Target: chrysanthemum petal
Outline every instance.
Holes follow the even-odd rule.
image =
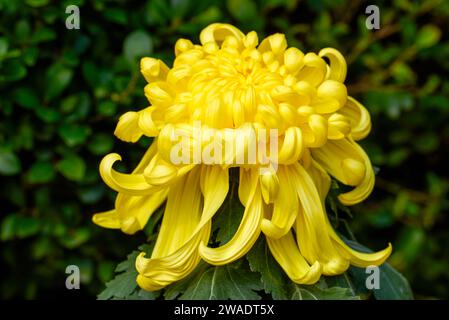
[[[114,133],[118,138],[126,142],[134,142],[138,141],[143,134],[141,130],[138,125],[139,117],[139,112],[129,111],[131,112],[127,112],[120,117]]]
[[[361,202],[369,196],[374,186],[374,173],[369,158],[361,147],[350,138],[338,140],[329,140],[323,147],[316,149],[312,149],[312,156],[323,168],[338,180],[346,184],[356,186],[354,189],[349,192],[339,195],[339,200],[346,205],[352,205]]]
[[[200,35],[200,43],[204,44],[212,42],[220,43],[224,41],[227,36],[233,36],[238,40],[242,40],[245,36],[240,30],[233,26],[228,24],[218,23],[214,23],[203,29]]]
[[[193,234],[200,220],[202,208],[202,200],[200,188],[200,168],[196,168],[184,176],[179,178],[170,188],[166,207],[163,219],[157,240],[150,259],[145,258],[143,253],[136,259],[136,268],[139,273],[137,280],[138,284],[144,289],[152,291],[157,290],[188,275],[196,266],[200,259],[197,249],[199,243],[203,241],[207,242],[210,234],[210,222],[199,233]]]
[[[366,267],[370,265],[380,265],[391,255],[392,247],[390,243],[387,248],[386,248],[378,252],[372,253],[364,253],[356,251],[347,245],[338,235],[333,228],[326,214],[325,217],[326,221],[331,238],[336,247],[341,253],[341,254],[349,259],[351,264],[358,267]],[[307,171],[317,187],[324,209],[324,204],[330,185],[330,177],[318,163],[312,160],[312,164]]]
[[[341,53],[337,50],[333,48],[324,48],[319,52],[319,56],[328,58],[330,62],[330,67],[329,65],[328,71],[326,75],[326,79],[331,79],[343,83],[346,77],[347,67],[345,59]]]
[[[119,229],[120,227],[120,220],[117,213],[115,209],[104,212],[102,212],[94,214],[93,218],[92,219],[94,223],[102,227],[106,228],[115,229]]]
[[[248,252],[257,239],[260,233],[260,225],[263,215],[263,202],[258,181],[258,169],[251,169],[251,190],[246,202],[246,206],[241,223],[231,240],[222,246],[215,248],[207,247],[204,243],[200,244],[199,251],[202,258],[207,262],[214,265],[223,265],[229,263],[238,259]]]
[[[165,80],[167,76],[169,69],[165,63],[159,59],[148,57],[143,57],[140,62],[140,70],[142,74],[148,83],[161,80]]]
[[[294,223],[298,213],[298,198],[296,194],[295,186],[292,184],[288,175],[289,171],[286,166],[280,166],[278,169],[277,174],[279,181],[279,192],[273,204],[273,213],[271,219],[262,219],[261,229],[267,237],[278,239],[286,235],[290,230]]]
[[[154,186],[149,185],[146,181],[143,172],[157,152],[157,139],[155,139],[150,147],[146,152],[132,174],[125,174],[115,171],[112,167],[115,162],[121,160],[121,156],[115,153],[109,154],[103,158],[100,164],[100,174],[105,183],[114,190],[118,192],[122,192],[129,195],[146,195],[156,190]]]
[[[347,101],[344,107],[338,111],[348,118],[351,124],[351,135],[353,139],[357,141],[362,139],[366,137],[369,133],[371,129],[371,120],[370,115],[368,111],[365,107],[352,97],[348,97]]]
[[[349,262],[341,256],[332,243],[327,228],[325,214],[318,192],[312,180],[305,169],[299,164],[294,164],[291,169],[289,175],[293,180],[301,205],[297,220],[297,239],[302,254],[311,264],[318,260],[323,267],[323,274],[330,275],[340,274],[348,268]]]
[[[229,178],[228,169],[224,169],[219,166],[215,166],[203,165],[201,169],[201,177],[200,182],[201,190],[203,194],[204,198],[204,204],[203,213],[201,217],[201,221],[206,221],[210,220],[223,203],[227,195],[229,188]]]
[[[301,254],[291,232],[278,239],[267,238],[267,242],[271,252],[276,260],[287,274],[291,280],[299,284],[306,284],[308,285],[316,283],[319,279],[322,271],[322,267],[318,261],[315,262],[310,266]]]

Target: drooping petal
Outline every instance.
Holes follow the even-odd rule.
[[[298,198],[296,194],[295,186],[290,182],[288,166],[284,166],[280,165],[278,169],[277,174],[279,181],[279,192],[273,203],[273,213],[271,219],[262,219],[261,229],[267,237],[278,239],[284,236],[289,232],[295,221],[298,213]]]
[[[92,218],[93,222],[98,225],[105,228],[115,229],[119,229],[120,227],[120,221],[117,213],[115,209],[104,212],[96,213]]]
[[[346,205],[352,205],[360,202],[367,198],[371,192],[374,186],[374,172],[370,160],[362,148],[350,138],[338,140],[329,140],[323,147],[316,149],[312,149],[312,156],[325,170],[338,180],[347,185],[356,186],[353,190],[339,195],[339,200]]]
[[[365,253],[359,252],[351,248],[341,239],[332,226],[326,213],[325,216],[328,228],[332,241],[343,256],[350,260],[350,263],[355,266],[364,268],[373,265],[380,265],[391,255],[392,247],[390,243],[387,248],[386,248],[378,252],[372,253]],[[312,165],[307,170],[318,190],[324,208],[324,204],[330,185],[330,177],[316,161],[312,161]]]
[[[143,288],[150,291],[157,290],[188,275],[196,266],[200,260],[197,249],[199,243],[203,241],[207,242],[210,235],[210,222],[199,233],[193,234],[201,218],[202,204],[202,200],[200,186],[200,169],[196,168],[184,176],[179,178],[170,188],[166,207],[163,219],[157,240],[150,259],[145,258],[143,252],[139,255],[136,261],[136,268],[139,273],[137,280],[138,284]]]
[[[370,115],[368,111],[365,107],[352,97],[348,97],[347,101],[345,105],[339,112],[343,115],[348,118],[351,124],[351,135],[353,139],[357,141],[362,139],[366,137],[369,133],[371,129],[371,120]]]
[[[120,227],[123,232],[129,234],[133,234],[138,231],[143,229],[151,216],[155,211],[166,199],[168,192],[168,188],[164,188],[153,193],[147,196],[131,196],[119,193],[116,200],[116,211],[120,220]]]
[[[330,236],[328,232],[325,214],[318,192],[312,180],[303,167],[299,163],[291,166],[290,174],[296,187],[295,188],[301,203],[296,225],[298,243],[302,254],[311,264],[318,260],[323,267],[323,274],[328,275],[333,275],[343,273],[349,266],[349,262],[341,256],[331,241]]]
[[[349,255],[350,263],[356,267],[365,268],[369,266],[374,265],[378,266],[385,262],[391,254],[392,250],[392,246],[390,242],[387,247],[380,251],[372,253],[365,253],[359,252],[353,249],[346,244],[333,230],[331,225],[329,227],[333,231],[331,234],[333,241],[338,245],[336,246],[346,254]]]
[[[287,274],[291,280],[299,284],[308,284],[308,285],[316,283],[319,279],[321,275],[322,267],[318,261],[315,262],[310,266],[301,254],[291,232],[278,239],[267,237],[267,242],[273,256]]]
[[[203,194],[204,198],[204,206],[200,224],[205,222],[211,220],[213,216],[217,211],[223,203],[227,195],[229,188],[229,176],[228,169],[224,169],[219,166],[215,166],[203,165],[201,169],[201,178],[200,182],[201,190]]]
[[[257,239],[260,233],[260,224],[263,217],[263,202],[260,187],[258,181],[258,169],[250,169],[250,191],[248,197],[245,201],[246,205],[242,220],[235,234],[229,242],[217,248],[212,248],[208,247],[203,243],[200,244],[199,251],[202,258],[207,262],[214,265],[223,265],[234,261],[240,258],[248,252]]]
[[[124,233],[131,234],[143,229],[149,219],[154,212],[165,200],[168,192],[167,188],[155,192],[147,196],[132,196],[120,193],[118,195],[116,200],[115,209],[102,213],[98,213],[93,216],[93,222],[103,227],[115,229],[121,229]]]
[[[155,191],[155,187],[148,184],[145,179],[143,172],[157,152],[157,139],[155,139],[150,147],[146,152],[132,174],[125,174],[115,171],[112,167],[115,162],[121,160],[121,156],[115,153],[107,154],[102,160],[100,164],[100,174],[105,183],[111,188],[116,191],[131,195],[145,195]]]

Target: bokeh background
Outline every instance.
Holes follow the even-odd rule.
[[[124,155],[123,169],[130,171],[150,142],[144,139],[135,145],[124,143],[113,137],[113,131],[119,115],[130,110],[137,110],[148,106],[143,94],[144,80],[139,73],[139,58],[146,55],[160,58],[170,64],[173,59],[173,45],[180,36],[197,41],[200,30],[212,22],[231,22],[246,32],[256,30],[261,38],[275,32],[286,33],[289,44],[307,52],[331,46],[341,51],[348,60],[348,92],[361,101],[372,113],[373,131],[363,144],[378,171],[375,191],[367,201],[351,209],[350,226],[360,242],[374,249],[382,248],[390,240],[395,250],[389,262],[408,278],[417,298],[449,298],[449,225],[448,221],[449,161],[449,33],[442,33],[449,25],[449,2],[436,0],[355,1],[331,0],[290,1],[286,0],[167,0],[130,1],[76,0],[62,1],[40,0],[0,0],[0,261],[1,267],[0,298],[95,298],[112,276],[116,264],[146,240],[143,233],[130,237],[117,231],[100,229],[91,222],[92,213],[113,207],[114,195],[101,181],[97,169],[102,156],[112,151]],[[75,263],[81,267],[81,289],[69,291],[65,287],[65,267]],[[82,27],[78,30],[65,29],[66,7],[73,4],[80,7]],[[367,30],[365,9],[370,3],[380,7],[381,22],[379,30]]]

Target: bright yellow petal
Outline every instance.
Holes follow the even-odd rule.
[[[271,252],[276,260],[287,274],[291,280],[299,284],[308,284],[308,285],[316,283],[319,279],[321,275],[322,267],[318,261],[314,262],[312,266],[310,266],[301,254],[291,232],[278,239],[273,239],[267,236],[267,242]]]
[[[148,83],[152,82],[166,79],[169,68],[162,60],[149,57],[143,57],[140,62],[140,71]]]
[[[125,174],[115,171],[112,167],[115,162],[121,160],[121,156],[115,153],[112,153],[105,156],[102,160],[100,164],[100,174],[104,182],[111,188],[116,191],[131,195],[144,195],[149,194],[155,191],[156,187],[148,184],[143,174]]]
[[[343,256],[350,260],[350,263],[355,266],[364,268],[371,265],[380,265],[391,255],[392,247],[390,243],[386,249],[373,253],[361,253],[349,247],[336,233],[329,220],[327,214],[325,214],[328,230],[331,237],[332,241]],[[323,170],[319,164],[312,160],[312,165],[307,170],[318,190],[324,207],[325,200],[330,186],[330,176]]]
[[[116,211],[117,210],[109,210],[109,211],[97,213],[93,215],[92,221],[96,224],[100,226],[105,228],[118,229],[120,228],[120,220]]]
[[[127,142],[135,142],[140,139],[143,133],[138,125],[139,117],[139,113],[137,112],[131,111],[126,113],[121,116],[114,132],[115,135],[120,139]]]
[[[334,80],[343,83],[346,77],[347,67],[345,59],[340,52],[333,48],[324,48],[319,52],[319,56],[328,58],[330,63],[327,74],[326,75],[326,79]]]
[[[351,139],[344,139],[340,140],[330,140],[322,147],[318,149],[312,149],[312,156],[323,168],[338,180],[345,184],[355,186],[355,188],[349,192],[339,195],[339,200],[346,205],[352,205],[360,202],[367,198],[371,192],[374,186],[374,172],[368,157],[362,148]]]
[[[214,265],[223,265],[234,261],[240,258],[249,251],[257,239],[260,233],[260,225],[263,215],[263,202],[260,187],[258,181],[259,169],[250,169],[251,190],[248,199],[244,199],[246,204],[247,204],[244,212],[242,220],[236,232],[231,240],[222,246],[215,248],[208,247],[203,243],[200,245],[199,250],[201,257],[207,262]]]
[[[323,268],[323,274],[328,275],[335,275],[344,272],[349,266],[349,262],[341,256],[339,251],[335,247],[332,242],[328,232],[325,214],[318,192],[312,180],[304,168],[299,164],[295,164],[290,171],[290,177],[292,177],[301,205],[297,220],[297,239],[302,254],[311,264],[318,260]]]
[[[298,213],[298,206],[299,204],[297,195],[293,185],[290,180],[288,167],[280,165],[278,169],[277,174],[280,187],[278,197],[274,200],[273,207],[273,213],[271,219],[263,219],[261,226],[261,229],[267,237],[278,239],[284,236],[289,232],[295,221]]]
[[[203,45],[210,42],[219,43],[223,42],[227,36],[232,36],[239,40],[243,40],[244,34],[240,30],[233,26],[228,24],[218,23],[214,23],[203,29],[200,35],[200,41]]]
[[[229,188],[229,178],[228,169],[223,169],[219,166],[215,166],[203,165],[201,171],[201,177],[200,182],[201,188],[204,198],[204,206],[200,225],[205,222],[211,220],[214,214],[216,213],[223,203],[227,195]]]
[[[126,174],[120,173],[112,169],[113,164],[121,159],[120,155],[113,153],[106,155],[102,160],[100,164],[100,174],[105,183],[114,190],[119,192],[123,192],[130,195],[143,195],[148,194],[155,190],[154,187],[150,186],[145,180],[145,178],[142,174],[156,153],[157,149],[157,139],[155,139],[142,158],[142,159],[134,170],[132,174]]]
[[[348,97],[346,104],[339,112],[347,118],[348,118],[351,124],[351,135],[353,139],[357,141],[363,139],[368,135],[371,130],[371,120],[370,115],[368,111],[365,107],[352,97]]]
[[[123,232],[129,234],[133,234],[138,231],[142,230],[155,210],[165,201],[168,193],[168,188],[164,188],[147,196],[131,196],[119,193],[116,200],[115,209],[120,220],[120,227]]]
[[[150,259],[145,258],[143,253],[136,259],[136,268],[139,273],[137,281],[140,286],[145,289],[151,291],[157,290],[188,275],[197,265],[200,260],[197,249],[200,242],[207,242],[210,235],[210,222],[199,233],[193,234],[201,218],[202,204],[202,200],[200,188],[200,168],[195,168],[185,176],[181,177],[171,186],[163,219],[157,240]]]

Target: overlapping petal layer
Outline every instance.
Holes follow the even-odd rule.
[[[336,49],[326,48],[317,53],[304,53],[296,48],[289,48],[284,34],[274,34],[259,42],[256,32],[243,33],[232,25],[216,23],[205,28],[200,35],[200,44],[193,44],[190,40],[180,39],[175,46],[175,59],[171,69],[160,60],[146,57],[141,60],[141,71],[148,83],[143,90],[151,106],[139,111],[128,111],[120,118],[114,135],[125,141],[136,142],[142,135],[155,138],[135,170],[130,175],[113,170],[114,163],[122,158],[117,154],[108,154],[100,163],[100,174],[107,185],[118,192],[115,209],[94,215],[94,222],[104,227],[119,229],[130,234],[142,229],[154,211],[165,202],[165,210],[157,239],[150,257],[143,253],[136,259],[138,285],[153,292],[185,277],[195,268],[201,259],[213,265],[223,265],[239,259],[247,253],[261,234],[265,236],[273,256],[291,279],[299,284],[314,284],[322,275],[334,275],[344,273],[350,264],[360,267],[382,264],[391,253],[391,245],[381,251],[370,254],[357,252],[344,243],[332,227],[325,210],[325,201],[332,177],[343,184],[353,187],[351,191],[339,195],[339,199],[345,206],[362,202],[374,188],[374,173],[369,158],[356,141],[364,138],[371,129],[370,114],[360,103],[348,95],[344,82],[347,71],[345,59]],[[209,243],[212,219],[227,196],[230,182],[229,169],[239,167],[239,199],[245,209],[237,231],[227,243],[213,248]]]

